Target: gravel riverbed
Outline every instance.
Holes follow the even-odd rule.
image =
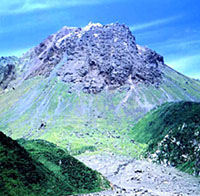
[[[181,172],[174,168],[151,163],[151,162],[144,161],[132,159],[128,159],[124,157],[120,157],[104,155],[95,155],[89,156],[78,157],[79,160],[83,162],[92,169],[96,170],[101,173],[110,181],[113,186],[111,190],[104,191],[102,192],[83,195],[78,196],[141,196],[187,196],[189,195],[194,196],[200,196],[200,178],[196,178],[188,174]]]

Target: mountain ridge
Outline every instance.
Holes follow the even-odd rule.
[[[55,145],[46,141],[40,140],[29,141],[21,139],[18,141],[13,140],[5,135],[0,131],[1,140],[0,141],[0,159],[1,163],[0,178],[1,179],[0,194],[2,195],[17,196],[15,195],[24,196],[24,195],[39,196],[49,195],[56,196],[67,195],[100,191],[109,188],[109,182],[100,174],[93,170],[92,170],[76,159],[68,154],[65,150],[59,148]]]
[[[84,149],[96,149],[100,151],[114,151],[118,153],[124,152],[134,154],[134,148],[138,148],[136,144],[133,144],[128,136],[131,127],[150,110],[166,102],[177,102],[182,100],[189,101],[200,101],[200,82],[189,78],[175,71],[166,65],[162,56],[151,50],[137,45],[135,39],[127,25],[113,24],[103,26],[91,24],[84,28],[71,28],[65,27],[42,42],[19,59],[17,67],[17,79],[12,81],[11,86],[13,85],[14,89],[9,89],[0,95],[0,118],[1,122],[0,126],[6,133],[14,138],[22,137],[32,139],[38,138],[47,140],[68,148],[75,153]],[[42,129],[38,129],[43,121],[47,125]],[[103,61],[104,56],[109,59]],[[126,145],[130,146],[130,149],[125,148]],[[99,44],[99,49],[95,46]],[[99,35],[95,35],[98,31]],[[115,42],[115,38],[119,39]]]
[[[158,67],[164,64],[163,57],[159,55],[155,52],[147,48],[136,45],[135,38],[128,27],[124,25],[116,24],[103,25],[90,23],[90,24],[83,28],[74,28],[64,27],[59,31],[57,33],[50,36],[29,52],[25,56],[21,58],[22,64],[24,63],[23,69],[27,70],[22,77],[25,79],[31,78],[38,75],[42,75],[48,77],[53,70],[62,60],[64,57],[64,61],[56,73],[62,81],[83,84],[83,91],[90,93],[97,93],[103,90],[106,86],[115,88],[125,84],[130,76],[130,79],[136,83],[142,81],[146,83],[158,85],[160,83],[161,71]],[[26,62],[26,58],[29,58],[27,66]]]
[[[199,176],[200,160],[199,161],[200,153],[199,142],[200,125],[200,114],[199,116],[200,108],[200,103],[198,102],[181,101],[176,103],[166,103],[156,109],[152,110],[148,113],[133,127],[130,137],[132,137],[137,141],[148,144],[146,152],[146,156],[157,162],[173,166],[178,168],[183,171],[186,171],[191,174],[196,174],[194,175]]]

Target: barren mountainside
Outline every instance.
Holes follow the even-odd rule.
[[[38,138],[43,139],[56,143],[61,146],[66,147],[74,154],[91,151],[113,151],[118,153],[133,154],[138,153],[136,148],[141,149],[128,136],[130,129],[136,121],[153,108],[166,102],[179,101],[183,100],[190,101],[200,101],[200,82],[182,75],[166,65],[162,56],[150,49],[137,45],[135,38],[127,26],[119,24],[111,24],[107,25],[95,24],[91,23],[83,28],[78,28],[64,27],[56,33],[51,35],[37,46],[29,51],[17,60],[15,75],[16,75],[16,80],[9,74],[5,74],[12,78],[12,82],[7,85],[8,89],[0,91],[0,128],[3,128],[5,133],[14,138],[22,137],[32,139]]]
[[[0,88],[2,89],[4,89],[8,88],[9,85],[11,81],[16,79],[16,66],[18,63],[18,58],[16,57],[1,57],[0,60]]]
[[[90,93],[98,93],[106,87],[118,87],[128,82],[137,83],[141,81],[147,84],[153,84],[158,85],[161,79],[161,67],[164,66],[163,57],[151,50],[136,45],[135,38],[128,27],[124,25],[116,24],[107,25],[95,24],[90,24],[84,28],[74,28],[64,27],[57,33],[50,36],[32,51],[27,54],[29,58],[25,67],[26,71],[25,72],[25,79],[40,75],[48,77],[55,68],[57,68],[56,74],[65,82],[70,82],[78,84],[81,84],[83,91]]]

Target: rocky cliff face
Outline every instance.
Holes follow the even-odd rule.
[[[0,88],[5,89],[7,88],[12,80],[16,79],[16,66],[18,59],[15,57],[1,57],[0,60]]]
[[[162,78],[162,73],[161,69],[164,65],[163,57],[149,49],[136,45],[135,38],[127,26],[119,24],[111,24],[107,25],[95,24],[90,23],[89,25],[83,28],[73,28],[63,27],[60,31],[55,34],[50,36],[31,51],[24,56],[24,59],[28,59],[28,64],[27,66],[24,60],[25,66],[24,78],[27,79],[38,75],[42,75],[48,77],[55,67],[58,66],[57,71],[57,75],[65,82],[79,84],[84,92],[91,93],[99,93],[106,87],[111,88],[112,89],[123,85],[126,83],[137,83],[142,82],[146,84],[150,84],[159,85]]]

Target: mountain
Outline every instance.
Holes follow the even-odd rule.
[[[101,24],[90,24],[84,28],[71,28],[65,27],[56,34],[49,37],[26,56],[24,57],[29,59],[28,60],[23,69],[27,71],[24,72],[23,78],[28,79],[40,75],[47,77],[51,75],[52,70],[56,71],[56,75],[60,76],[61,80],[67,83],[71,82],[81,86],[82,90],[87,93],[91,93],[95,94],[101,92],[103,89],[108,88],[112,89],[123,85],[129,81],[131,83],[137,83],[140,81],[147,83],[152,83],[157,84],[160,82],[161,74],[161,68],[158,66],[163,64],[163,57],[148,49],[137,46],[129,28],[124,25],[114,24],[102,26]]]
[[[200,101],[200,82],[196,80],[189,78],[181,74],[169,67],[164,63],[164,58],[151,49],[137,45],[135,38],[128,27],[117,23],[105,25],[89,23],[85,28],[68,27],[64,27],[56,33],[51,35],[38,45],[19,58],[16,67],[16,79],[11,82],[7,89],[0,91],[0,128],[7,134],[13,138],[38,139],[44,139],[66,148],[73,154],[100,152],[111,152],[136,156],[143,150],[144,145],[133,141],[129,136],[132,126],[150,110],[166,102],[177,102],[182,100],[189,101]]]
[[[186,171],[192,174],[194,173],[198,176],[200,173],[200,108],[200,102],[189,102],[181,101],[183,102],[171,103],[166,103],[159,107],[151,111],[142,118],[133,128],[130,137],[134,138],[137,142],[142,143],[148,144],[146,152],[146,156],[160,163],[175,166],[184,171]]]
[[[8,87],[11,82],[12,81],[16,79],[16,66],[18,63],[18,58],[16,57],[1,57],[0,60],[0,87],[1,89],[5,89],[8,88]]]
[[[1,132],[0,133],[0,182],[0,195],[19,196],[29,195],[34,196],[34,195],[41,196],[47,195],[52,196],[70,195],[72,194],[93,192],[103,190],[108,187],[108,182],[98,173],[90,169],[74,158],[70,156],[67,152],[53,144],[42,140],[27,141],[22,139],[18,142],[8,137]]]

